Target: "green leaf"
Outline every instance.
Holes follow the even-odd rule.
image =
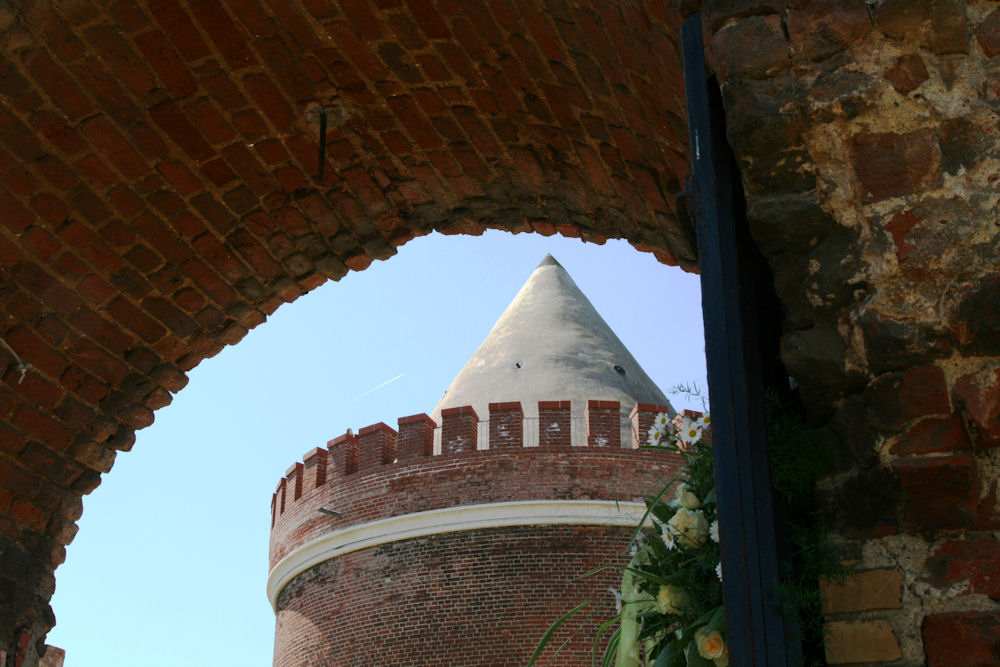
[[[702,657],[698,651],[696,641],[690,641],[687,645],[685,651],[686,663],[688,667],[715,667],[714,661]]]
[[[621,612],[613,617],[606,620],[596,630],[592,644],[592,657],[596,657],[598,647],[601,641],[601,637],[608,628],[621,620]],[[619,633],[617,627],[612,633],[609,639],[608,645],[610,648],[613,640],[616,647]]]
[[[724,631],[726,626],[725,610],[723,605],[716,608],[707,625],[707,631],[715,630]]]
[[[605,564],[597,567],[589,571],[575,577],[570,581],[575,581],[580,580],[598,573],[606,569],[616,568],[614,566],[609,564]]]
[[[532,667],[542,652],[557,629],[567,620],[583,609],[593,604],[593,601],[587,601],[572,609],[553,623],[540,640],[526,667]]]
[[[633,568],[625,568],[625,569],[646,580],[660,585],[667,585],[671,583],[664,578],[650,572]]]
[[[682,667],[684,663],[684,655],[681,643],[675,640],[667,643],[658,655],[654,663],[653,667]]]
[[[635,541],[637,537],[642,530],[647,518],[650,513],[650,509],[648,506],[646,511],[638,523],[629,542],[629,544]],[[666,484],[655,497],[655,500],[659,500],[662,496],[674,483],[678,478],[677,474],[666,483]]]
[[[602,657],[601,667],[611,667],[617,653],[621,635],[619,626],[614,632],[609,639],[608,645]]]

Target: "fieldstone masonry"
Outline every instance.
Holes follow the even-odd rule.
[[[819,490],[857,570],[844,591],[828,589],[829,663],[946,664],[1000,664],[996,622],[1000,599],[992,583],[998,569],[997,452],[996,433],[1000,410],[996,334],[1000,167],[996,118],[1000,107],[1000,9],[995,2],[961,2],[956,0],[851,2],[815,0],[811,2],[709,2],[711,42],[727,108],[729,136],[743,170],[753,234],[768,257],[787,314],[781,354],[816,420],[830,423],[844,440],[839,464]]]
[[[398,245],[432,230],[475,234],[488,227],[602,239],[625,238],[669,264],[696,267],[690,234],[677,222],[675,196],[688,170],[678,34],[680,21],[701,3],[712,62],[722,86],[729,136],[743,171],[753,235],[770,262],[785,310],[782,356],[815,421],[833,425],[843,441],[838,464],[819,489],[858,573],[889,570],[901,576],[901,605],[831,613],[830,660],[939,665],[958,650],[974,664],[996,664],[1000,603],[995,586],[1000,425],[999,155],[996,118],[1000,109],[1000,7],[995,0],[733,0],[682,1],[445,0],[137,1],[45,0],[0,6],[0,336],[29,368],[24,374],[5,348],[0,353],[0,650],[22,665],[33,667],[54,619],[47,603],[86,494],[186,381],[185,372],[264,321],[278,307],[322,283],[391,256]],[[329,123],[323,178],[318,177],[318,117],[324,111]],[[357,437],[348,436],[334,454],[357,464]]]

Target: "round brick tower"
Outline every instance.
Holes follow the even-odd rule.
[[[548,256],[539,266],[432,413],[399,418],[396,430],[381,422],[338,437],[289,468],[273,496],[268,594],[277,614],[274,657],[275,667],[314,665],[483,666],[524,665],[550,623],[584,600],[611,600],[606,589],[621,577],[613,567],[583,580],[576,577],[601,565],[624,565],[627,541],[644,509],[641,498],[658,490],[680,466],[674,455],[636,450],[657,412],[672,412],[667,402],[560,265]],[[563,626],[550,642],[543,665],[588,665],[594,632],[607,609],[593,616],[583,614]]]

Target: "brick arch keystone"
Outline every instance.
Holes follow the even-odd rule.
[[[696,256],[688,234],[675,222],[675,195],[688,168],[678,40],[679,20],[660,0],[560,2],[556,0],[458,2],[451,0],[308,0],[268,4],[238,0],[105,2],[77,0],[8,4],[0,8],[0,243],[0,334],[12,352],[0,349],[0,650],[19,650],[30,665],[54,619],[47,603],[86,494],[95,488],[116,457],[187,382],[185,373],[265,320],[275,309],[323,283],[392,255],[400,244],[431,231],[478,234],[487,228],[562,234],[596,242],[622,237],[670,264],[693,268]],[[31,365],[22,380],[17,360]]]

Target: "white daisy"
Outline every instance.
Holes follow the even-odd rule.
[[[661,530],[661,537],[664,545],[668,550],[672,550],[676,547],[676,543],[675,538],[672,532],[665,526]]]
[[[714,542],[719,543],[719,527],[718,520],[714,520],[711,524],[709,528],[709,533],[710,537]]]
[[[719,577],[720,583],[722,580],[722,567],[721,563],[722,562],[718,563],[715,569],[718,579]]]
[[[678,426],[678,436],[681,441],[687,445],[693,445],[701,439],[702,432],[695,422],[685,415]]]

